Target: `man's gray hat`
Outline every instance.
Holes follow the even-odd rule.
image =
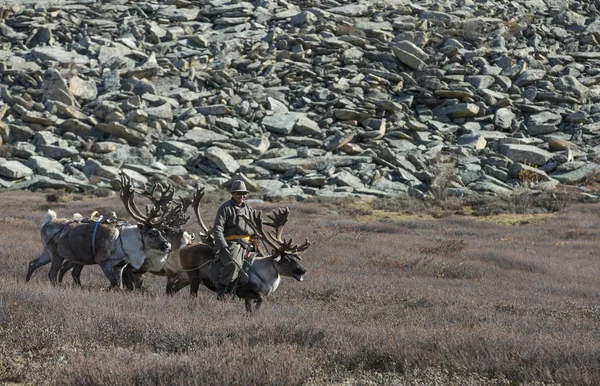
[[[246,188],[246,186],[244,182],[240,180],[236,180],[232,183],[230,192],[232,193],[237,192],[243,193],[247,193],[249,192]]]

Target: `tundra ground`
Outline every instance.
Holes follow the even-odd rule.
[[[109,284],[98,266],[84,268],[81,288],[73,287],[69,276],[61,286],[52,287],[47,279],[48,266],[38,269],[29,283],[24,282],[28,262],[41,252],[39,224],[48,207],[65,217],[77,211],[86,216],[94,210],[126,216],[118,197],[58,197],[41,193],[9,192],[0,195],[0,384],[94,385],[131,384],[142,385],[205,384],[308,385],[410,385],[433,384],[456,385],[596,385],[600,377],[600,254],[596,243],[600,239],[599,204],[580,204],[562,207],[554,202],[555,213],[535,209],[533,204],[516,203],[517,210],[506,210],[506,203],[451,202],[438,206],[389,200],[292,203],[252,203],[266,211],[278,206],[291,206],[291,217],[284,234],[299,242],[308,237],[313,243],[303,258],[309,272],[303,283],[285,277],[276,293],[269,297],[259,313],[247,318],[242,301],[216,302],[214,294],[203,290],[197,298],[190,298],[187,288],[171,297],[165,295],[165,277],[147,277],[144,292],[105,291]],[[204,204],[203,217],[211,223],[218,205],[216,200]],[[185,228],[197,232],[193,218]]]

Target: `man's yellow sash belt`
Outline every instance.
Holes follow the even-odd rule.
[[[259,246],[257,241],[254,236],[244,235],[230,235],[225,237],[226,242],[227,241],[236,240],[241,240],[249,242],[253,244],[256,249],[257,252],[259,247]]]
[[[250,241],[254,240],[254,238],[253,236],[245,235],[228,235],[230,236],[226,236],[225,239],[226,241],[237,240],[242,240],[250,242]]]

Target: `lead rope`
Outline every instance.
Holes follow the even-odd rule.
[[[72,220],[68,220],[53,236],[46,242],[46,245],[52,241],[58,234],[62,233],[63,230],[70,224],[76,221],[75,219],[70,219]]]
[[[180,269],[177,267],[176,267],[170,263],[169,262],[167,258],[166,264],[177,270],[177,272],[190,272],[199,269],[216,260],[216,259],[209,260],[209,261],[195,268],[191,269],[183,270],[185,269]]]

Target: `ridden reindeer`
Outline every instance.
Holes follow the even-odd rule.
[[[38,259],[42,259],[46,256],[50,256],[52,263],[50,271],[48,275],[51,282],[55,285],[58,272],[64,260],[83,266],[97,264],[101,267],[113,287],[119,287],[122,269],[129,263],[136,268],[142,267],[146,259],[146,254],[153,253],[161,254],[166,258],[171,245],[154,226],[154,222],[160,222],[162,218],[159,208],[154,208],[150,213],[143,224],[133,225],[123,222],[97,222],[65,221],[57,217],[54,211],[48,210],[43,219],[40,232],[43,246],[43,251]]]
[[[310,245],[308,239],[301,245],[292,244],[292,240],[287,241],[282,238],[282,230],[288,219],[289,213],[289,208],[280,208],[273,211],[273,215],[269,215],[270,223],[263,223],[261,212],[253,211],[251,217],[243,217],[254,230],[257,238],[274,249],[271,256],[259,256],[254,259],[246,272],[248,276],[245,283],[237,285],[233,290],[234,295],[245,300],[246,311],[252,312],[252,299],[256,303],[254,311],[258,311],[264,298],[275,291],[279,285],[281,276],[292,277],[298,281],[302,281],[307,271],[302,265],[299,253],[305,251]],[[187,246],[179,251],[181,265],[187,272],[189,278],[191,294],[196,297],[200,283],[204,284],[210,291],[216,291],[216,287],[211,278],[211,267],[214,262],[212,239],[210,232],[201,220],[198,209],[195,211],[203,232],[201,236],[204,242]],[[265,230],[264,225],[271,226],[274,230]]]

